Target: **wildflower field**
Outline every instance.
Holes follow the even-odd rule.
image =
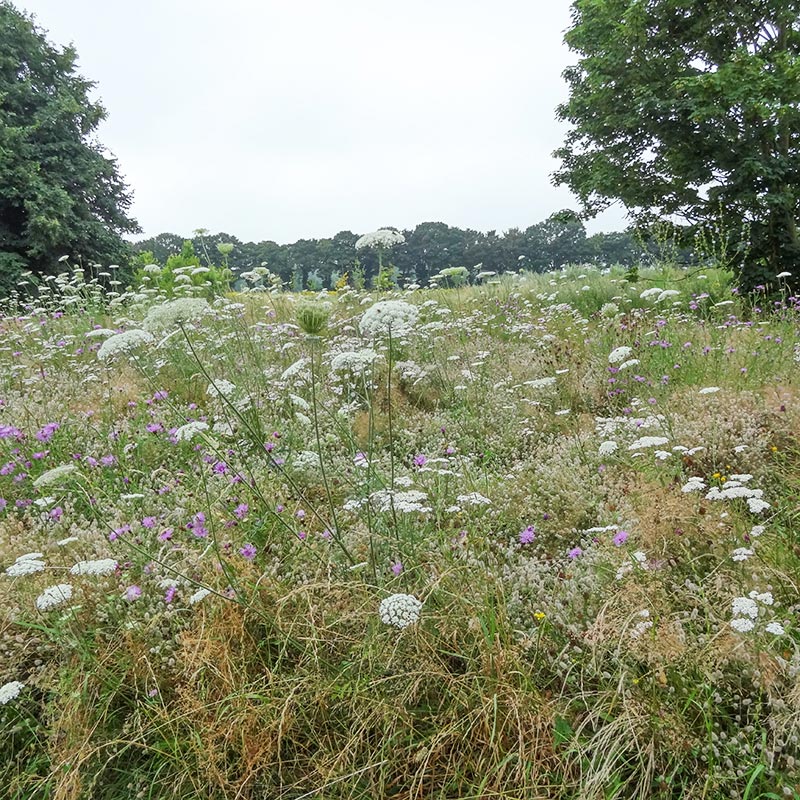
[[[402,798],[604,800],[608,798],[800,798],[800,441],[800,353],[796,347],[800,302],[787,291],[739,297],[727,271],[643,270],[633,283],[623,272],[571,268],[560,273],[491,277],[485,285],[372,293],[347,290],[316,295],[253,291],[207,302],[186,282],[185,296],[167,300],[154,290],[118,295],[71,271],[4,309],[0,324],[0,792],[3,798],[322,800]]]

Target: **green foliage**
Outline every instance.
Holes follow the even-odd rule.
[[[382,264],[378,272],[373,278],[371,283],[374,288],[379,291],[387,291],[397,287],[398,269],[392,265],[386,264]]]
[[[413,229],[402,231],[406,241],[391,248],[391,261],[396,270],[390,280],[426,284],[442,270],[463,266],[475,273],[483,271],[501,272],[522,267],[530,271],[541,272],[575,263],[594,263],[605,266],[616,264],[629,265],[641,259],[643,247],[632,231],[599,233],[587,238],[583,223],[573,211],[561,211],[523,230],[513,228],[500,235],[493,231],[486,233],[469,229],[461,229],[436,222],[421,223]],[[291,244],[279,245],[274,242],[242,242],[228,233],[195,235],[192,240],[196,252],[204,254],[212,247],[236,245],[227,255],[226,265],[236,274],[245,274],[265,265],[294,291],[301,292],[307,284],[304,276],[316,271],[325,286],[335,286],[340,274],[349,273],[355,289],[373,285],[381,270],[381,253],[376,249],[366,248],[355,252],[354,245],[358,237],[349,231],[343,231],[328,239],[301,240]],[[164,233],[134,245],[137,251],[151,251],[157,263],[164,263],[169,256],[180,251],[184,238],[170,233]],[[385,275],[378,283],[388,285]]]
[[[200,259],[195,252],[192,242],[187,240],[183,244],[180,254],[174,254],[168,257],[164,266],[160,267],[155,261],[151,252],[146,251],[138,255],[135,261],[137,268],[134,274],[134,285],[157,289],[161,293],[171,298],[177,295],[189,293],[210,298],[225,293],[229,288],[231,273],[227,268],[210,265],[202,265]]]
[[[59,257],[66,254],[105,266],[125,261],[129,255],[121,234],[139,231],[137,223],[126,215],[132,201],[115,161],[92,136],[107,113],[101,104],[90,99],[94,85],[76,72],[77,53],[72,46],[60,49],[48,42],[44,32],[6,0],[0,3],[0,208],[0,291],[6,291],[19,268],[27,268],[37,274],[56,273]]]
[[[794,269],[800,254],[797,220],[800,209],[798,128],[800,124],[800,3],[794,0],[766,3],[687,3],[680,0],[658,0],[648,3],[625,0],[575,0],[572,7],[573,23],[565,42],[580,56],[577,64],[564,71],[570,90],[569,100],[558,108],[558,116],[574,126],[556,155],[563,161],[554,182],[568,185],[580,198],[587,213],[594,214],[619,199],[639,222],[678,215],[685,222],[687,242],[698,231],[711,226],[727,230],[726,252],[735,255],[743,286],[773,282],[777,273]],[[741,229],[743,220],[749,227],[746,238]]]
[[[311,291],[317,292],[321,291],[324,287],[323,281],[318,270],[314,269],[309,273],[306,281],[308,289]]]

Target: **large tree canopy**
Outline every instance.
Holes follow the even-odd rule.
[[[719,250],[739,252],[735,261],[745,285],[767,282],[784,270],[800,275],[800,243],[797,226],[800,203],[800,0],[575,0],[566,42],[579,56],[578,64],[564,71],[571,97],[557,110],[560,118],[573,124],[563,147],[555,153],[563,161],[554,182],[570,186],[590,215],[619,199],[637,219],[680,218],[691,232],[713,233]]]
[[[105,264],[121,259],[126,249],[121,234],[139,231],[136,222],[126,215],[131,199],[115,162],[91,135],[106,115],[103,106],[88,97],[94,83],[84,80],[76,71],[76,51],[70,46],[61,50],[51,45],[32,19],[19,12],[9,2],[0,2],[0,193],[0,287],[9,285],[24,267],[42,274],[53,270],[62,254]]]

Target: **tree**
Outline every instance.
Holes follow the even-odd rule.
[[[553,182],[567,185],[580,197],[588,216],[619,199],[638,222],[668,218],[680,220],[688,237],[700,233],[724,241],[719,250],[736,254],[728,265],[738,268],[745,287],[767,282],[784,270],[800,274],[800,240],[796,224],[800,207],[800,0],[746,0],[734,3],[718,0],[575,0],[566,42],[579,56],[578,63],[564,72],[570,91],[569,100],[558,108],[558,116],[574,126],[556,155],[563,161]]]
[[[127,250],[121,234],[139,231],[137,223],[126,214],[132,200],[115,161],[91,135],[107,114],[102,105],[88,97],[95,84],[82,78],[76,71],[76,50],[71,46],[61,49],[51,45],[32,19],[17,11],[7,0],[0,0],[0,197],[0,283],[13,284],[17,271],[27,268],[39,274],[56,270],[59,257],[66,254],[105,265],[125,259]]]

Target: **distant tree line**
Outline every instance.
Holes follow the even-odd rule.
[[[388,252],[385,259],[390,263],[395,280],[425,284],[443,269],[465,266],[473,276],[480,272],[528,271],[543,272],[573,263],[618,264],[629,266],[641,262],[644,252],[641,243],[632,231],[588,235],[581,220],[573,212],[561,211],[523,230],[514,227],[502,234],[457,228],[440,222],[424,222],[409,230],[402,230],[406,241]],[[231,234],[196,232],[191,241],[195,253],[211,262],[219,259],[218,246],[234,245],[226,255],[227,266],[237,276],[263,265],[276,274],[292,289],[331,288],[347,273],[350,285],[371,285],[378,276],[378,260],[375,251],[354,249],[359,234],[344,230],[331,238],[307,239],[281,245],[273,241],[243,242]],[[171,255],[182,252],[185,237],[170,233],[163,233],[133,245],[139,260],[150,258],[162,266]]]

